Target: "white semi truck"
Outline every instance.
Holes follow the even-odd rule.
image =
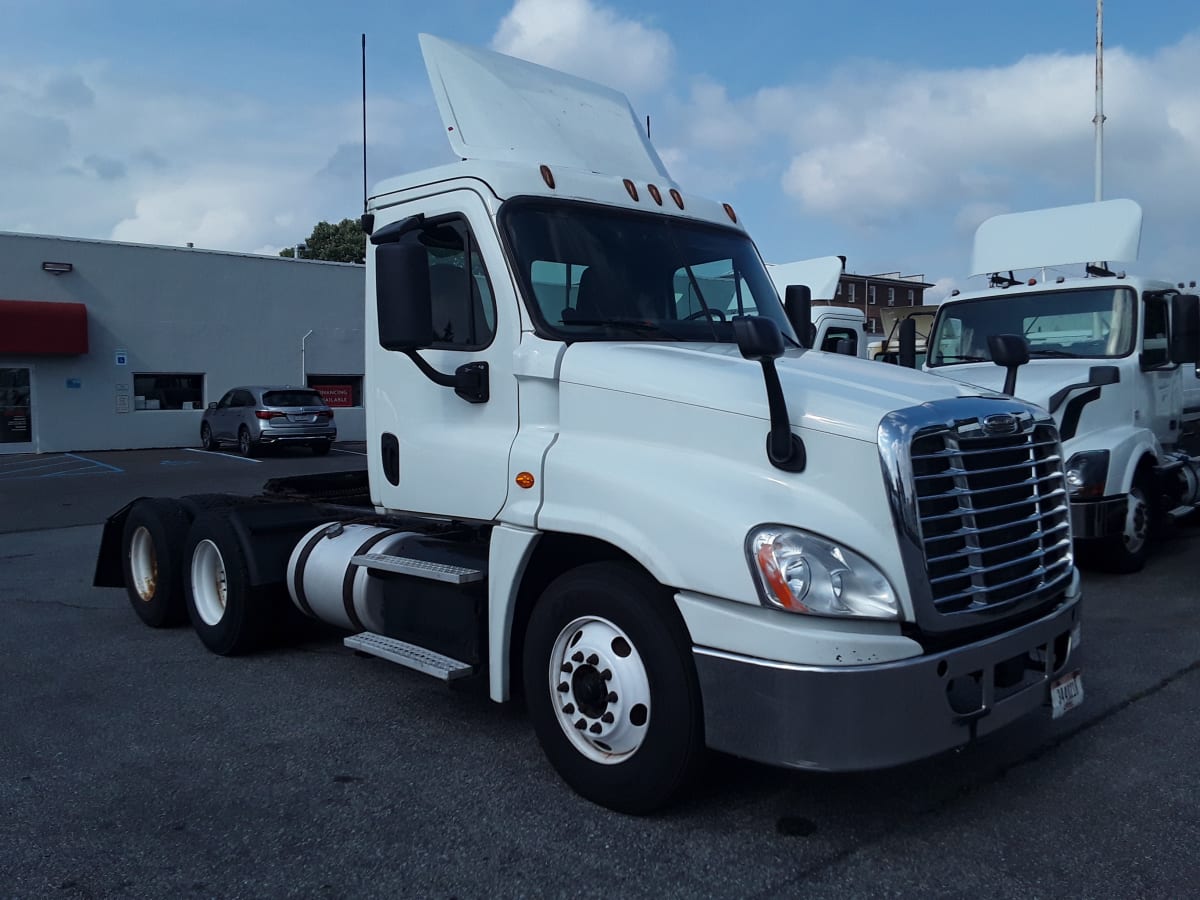
[[[667,173],[623,94],[525,62],[422,35],[422,49],[457,163],[382,183],[369,200],[366,317],[367,475],[278,480],[258,497],[140,498],[112,515],[104,530],[94,582],[126,589],[133,607],[150,626],[189,620],[207,648],[222,655],[248,652],[295,613],[350,631],[346,645],[452,682],[478,684],[498,703],[522,693],[544,752],[566,782],[592,801],[635,814],[660,807],[679,790],[706,747],[782,766],[828,771],[888,767],[957,747],[1044,708],[1059,715],[1082,699],[1074,661],[1081,616],[1060,444],[1054,422],[1037,407],[926,375],[803,348],[759,255],[732,207],[683,193]],[[728,294],[712,297],[702,286],[720,280]]]
[[[1200,352],[1200,317],[1197,298],[1172,283],[1130,276],[1109,267],[1137,259],[1142,221],[1141,207],[1125,199],[1002,215],[985,221],[976,232],[972,273],[990,276],[987,289],[955,294],[939,305],[924,369],[960,382],[1012,393],[1052,412],[1067,455],[1066,476],[1071,497],[1073,532],[1081,550],[1093,551],[1097,564],[1121,572],[1134,572],[1144,565],[1156,522],[1190,513],[1200,501],[1200,461],[1180,446],[1185,423],[1200,404],[1195,362]],[[1007,334],[1023,337],[1025,345],[1005,369],[998,367],[989,338]],[[1076,264],[1085,270],[1085,277],[1046,274],[1049,269]]]
[[[806,343],[814,349],[867,358],[867,343],[865,337],[866,316],[863,310],[836,303],[837,290],[844,267],[844,259],[839,256],[828,256],[780,264],[768,264],[768,273],[780,296],[784,295],[788,286],[800,284],[809,288],[811,307],[811,339]]]

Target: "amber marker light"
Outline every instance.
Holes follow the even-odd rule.
[[[524,489],[532,488],[535,482],[534,476],[528,472],[521,472],[516,476],[515,481],[518,486]]]
[[[633,201],[638,201],[638,191],[633,181],[629,179],[624,179],[623,183],[627,192]]]
[[[555,187],[555,180],[552,172],[547,165],[544,164],[540,166],[541,177],[548,187],[553,190]]]
[[[669,192],[672,199],[680,210],[684,210],[684,202],[680,192],[676,189],[672,188]]]
[[[658,187],[653,184],[648,184],[648,191],[658,206],[661,206],[663,201],[661,193]]]
[[[737,217],[735,212],[731,205],[727,203],[723,203],[722,205],[725,212],[732,222],[737,223]]]
[[[807,606],[800,601],[796,600],[787,584],[786,578],[780,569],[775,558],[770,544],[765,544],[757,550],[757,561],[762,574],[776,600],[783,608],[795,611],[807,612]]]

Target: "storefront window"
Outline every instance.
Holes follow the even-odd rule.
[[[0,443],[28,443],[32,441],[32,417],[30,383],[30,368],[0,368]]]
[[[325,403],[333,408],[362,407],[363,375],[308,375],[306,384],[320,393]]]
[[[203,373],[134,373],[134,410],[190,410],[203,408]]]

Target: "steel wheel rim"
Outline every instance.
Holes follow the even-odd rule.
[[[553,646],[548,666],[548,685],[552,707],[559,725],[574,748],[589,760],[608,765],[621,763],[637,752],[647,736],[651,709],[649,680],[645,665],[633,641],[615,624],[601,617],[585,616],[574,620],[561,630]]]
[[[1149,517],[1149,508],[1141,488],[1135,486],[1128,496],[1125,526],[1123,537],[1126,550],[1135,554],[1141,551],[1148,539]]]
[[[130,569],[133,585],[140,599],[145,602],[152,601],[155,594],[158,576],[157,557],[153,539],[148,529],[144,526],[139,526],[134,532],[130,542],[129,555]]]
[[[193,554],[191,573],[192,594],[196,611],[204,623],[210,626],[216,626],[223,617],[227,606],[228,590],[226,571],[221,553],[213,541],[206,539],[198,543]]]

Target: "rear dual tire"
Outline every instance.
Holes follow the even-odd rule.
[[[183,587],[184,571],[180,549],[186,540],[190,522],[183,504],[176,500],[156,498],[139,500],[134,504],[125,520],[122,536],[122,556],[124,580],[128,597],[135,612],[144,623],[155,628],[172,627],[188,621]]]

